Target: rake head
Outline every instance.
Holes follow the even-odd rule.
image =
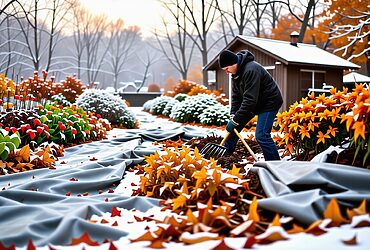
[[[203,156],[204,158],[208,159],[212,158],[217,159],[221,157],[226,153],[227,149],[227,148],[221,145],[214,143],[207,143],[202,149],[200,152]]]

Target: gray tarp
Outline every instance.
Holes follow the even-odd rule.
[[[107,239],[116,240],[128,232],[88,222],[92,214],[99,214],[111,211],[113,206],[129,209],[134,208],[145,211],[151,207],[158,205],[158,200],[141,197],[130,197],[108,192],[109,188],[113,189],[121,180],[127,167],[143,162],[143,156],[152,153],[158,148],[149,142],[155,140],[175,139],[179,136],[188,139],[197,136],[205,136],[205,130],[192,127],[167,126],[161,128],[145,130],[123,130],[113,139],[85,144],[66,149],[65,154],[60,160],[67,164],[57,164],[57,169],[40,169],[12,175],[0,176],[0,190],[5,186],[6,191],[0,191],[0,241],[7,246],[14,244],[18,246],[25,246],[30,238],[38,246],[49,244],[66,245],[70,243],[72,238],[78,237],[86,230],[93,239],[101,242]],[[280,162],[258,162],[252,170],[258,172],[263,186],[269,198],[259,201],[259,206],[266,209],[295,217],[303,222],[308,223],[319,218],[330,198],[334,197],[346,204],[356,204],[365,198],[370,200],[370,172],[364,169],[320,163],[278,161]],[[98,194],[98,190],[104,190],[103,194]],[[66,192],[71,192],[71,196],[66,196]],[[84,192],[88,192],[88,196],[83,196]],[[78,181],[70,181],[74,177]],[[110,202],[104,202],[107,197]]]

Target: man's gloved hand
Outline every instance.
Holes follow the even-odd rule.
[[[238,123],[237,123],[231,118],[228,122],[226,126],[226,130],[231,133],[232,132],[233,132],[235,127],[239,125]]]

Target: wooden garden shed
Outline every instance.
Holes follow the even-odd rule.
[[[343,83],[343,70],[358,69],[361,67],[319,48],[312,44],[296,43],[292,36],[291,41],[284,41],[244,36],[238,35],[222,50],[227,49],[236,52],[246,49],[253,53],[256,61],[266,68],[278,83],[284,99],[282,110],[286,110],[291,104],[307,95],[309,88],[315,89],[322,88],[323,83],[337,87],[342,89]],[[202,70],[215,71],[215,88],[218,89],[222,88],[224,93],[229,96],[229,91],[230,77],[218,66],[218,53]]]

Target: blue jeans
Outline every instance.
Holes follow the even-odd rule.
[[[263,152],[266,161],[275,160],[280,160],[280,158],[276,145],[271,137],[271,131],[274,121],[276,115],[278,111],[271,111],[262,113],[258,115],[258,117],[255,135],[257,141]],[[238,140],[239,139],[235,133],[230,133],[230,134],[226,141],[224,145],[230,153],[234,151]],[[241,123],[236,127],[237,131],[240,132],[245,126],[245,125],[255,116],[251,114]]]

